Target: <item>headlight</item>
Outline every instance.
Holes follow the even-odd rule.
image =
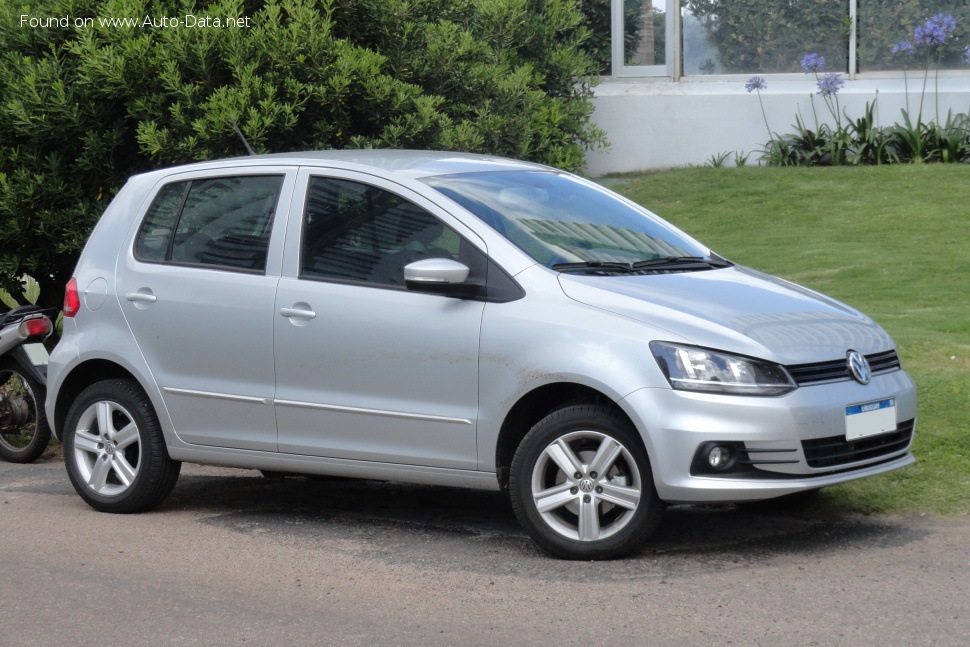
[[[739,356],[699,347],[655,341],[650,343],[650,347],[661,369],[674,389],[712,393],[757,396],[771,396],[784,394],[795,389],[796,385],[783,367],[779,365],[747,357]]]

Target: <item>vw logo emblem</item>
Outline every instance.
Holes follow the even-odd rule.
[[[847,355],[847,364],[851,374],[856,381],[863,385],[869,384],[871,378],[871,370],[867,360],[863,355],[856,351],[850,350]]]
[[[585,493],[589,493],[593,491],[594,487],[594,482],[590,478],[585,478],[580,481],[579,486],[580,490]]]

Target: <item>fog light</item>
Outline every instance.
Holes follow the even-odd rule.
[[[711,468],[720,470],[726,468],[731,461],[732,456],[731,451],[729,448],[722,446],[714,446],[709,452],[707,457],[708,463]]]

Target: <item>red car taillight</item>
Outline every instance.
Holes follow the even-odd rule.
[[[63,309],[64,316],[70,318],[76,315],[80,307],[80,299],[76,279],[72,278],[68,283],[65,290]]]

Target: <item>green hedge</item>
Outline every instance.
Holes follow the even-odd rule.
[[[108,200],[131,173],[158,166],[245,154],[232,126],[235,121],[258,152],[357,147],[408,147],[486,152],[538,161],[571,170],[582,168],[585,150],[603,143],[603,133],[590,124],[592,59],[580,48],[589,35],[575,0],[95,0],[42,0],[30,2],[0,2],[0,287],[11,287],[23,272],[35,276],[42,282],[42,298],[57,298],[87,234]],[[248,18],[248,28],[163,26],[160,19],[187,15],[213,19]],[[99,26],[100,20],[144,19],[148,14],[159,26]],[[22,25],[22,14],[50,27]]]

